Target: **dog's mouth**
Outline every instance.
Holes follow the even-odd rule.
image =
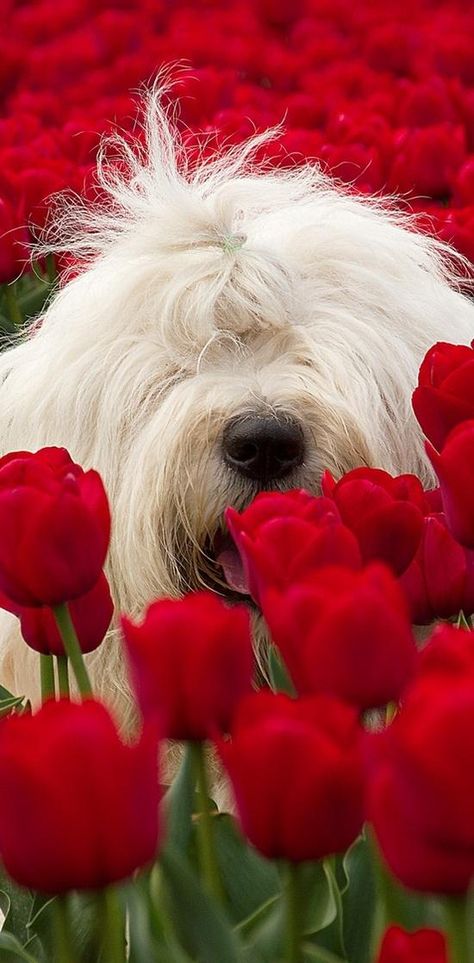
[[[241,595],[248,596],[249,592],[247,580],[240,555],[231,536],[226,532],[220,530],[215,538],[212,546],[215,562],[222,570],[227,586],[234,592]]]
[[[254,603],[250,595],[247,580],[239,553],[232,538],[227,530],[222,527],[217,532],[206,544],[204,551],[204,556],[207,562],[205,576],[205,581],[208,588],[225,597],[228,601],[244,603],[254,607]]]

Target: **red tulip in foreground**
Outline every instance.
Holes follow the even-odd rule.
[[[71,618],[82,653],[88,653],[96,649],[103,640],[110,625],[114,608],[106,576],[102,572],[98,581],[88,593],[73,600],[69,605]],[[61,656],[65,654],[65,650],[52,609],[48,607],[24,607],[13,604],[5,597],[0,596],[0,605],[19,616],[22,635],[26,643],[40,654]]]
[[[239,700],[252,689],[253,661],[249,614],[244,606],[229,607],[213,593],[202,592],[190,595],[180,600],[160,600],[151,605],[142,623],[138,625],[123,617],[122,627],[136,695],[143,714],[158,713],[161,720],[161,731],[167,738],[185,740],[204,740],[219,732],[228,732]]]
[[[463,421],[474,418],[474,345],[457,345],[441,342],[436,344],[428,351],[420,368],[418,386],[413,393],[413,407],[418,421],[425,435],[438,451],[442,448],[451,430]]]
[[[364,709],[380,706],[399,699],[414,667],[416,652],[405,600],[393,575],[382,565],[374,564],[359,572],[334,567],[323,569],[305,582],[291,586],[281,593],[269,588],[263,595],[262,608],[274,641],[279,648],[296,689],[301,694],[325,692],[339,697]]]
[[[398,926],[391,926],[385,933],[378,958],[376,963],[448,963],[446,940],[444,934],[439,931],[431,929],[422,929],[409,933]]]
[[[420,544],[414,559],[399,580],[409,606],[412,622],[418,625],[429,624],[438,618],[445,619],[457,616],[461,610],[467,617],[474,613],[474,552],[466,549],[456,541],[447,526],[446,519],[442,512],[433,512],[425,516]]]
[[[234,588],[249,593],[260,604],[262,588],[268,586],[282,587],[296,582],[325,565],[338,564],[354,568],[360,567],[361,560],[356,538],[342,523],[336,506],[327,499],[314,497],[302,489],[286,493],[262,493],[240,514],[232,508],[227,509],[226,520],[239,554],[231,547],[221,553],[219,559],[224,569],[228,583]]]
[[[346,473],[337,483],[327,470],[322,479],[323,494],[332,499],[337,507],[343,523],[356,535],[364,562],[378,560],[384,562],[398,575],[405,570],[415,555],[420,539],[423,522],[422,504],[423,500],[423,489],[419,479],[412,475],[393,477],[388,473],[379,469],[359,468]]]
[[[364,782],[362,769],[361,734],[356,711],[337,700],[322,696],[293,700],[284,695],[261,692],[248,697],[239,707],[230,743],[220,743],[220,755],[231,780],[242,830],[253,845],[268,858],[280,858],[295,862],[317,859],[347,849],[362,827]]]
[[[431,676],[435,676],[442,680],[450,676],[463,680],[470,679],[474,685],[474,631],[468,631],[444,624],[436,627],[428,644],[418,653],[418,673],[423,680]]]
[[[106,557],[110,534],[110,517],[107,499],[100,476],[94,471],[86,472],[72,461],[64,448],[45,448],[35,453],[19,452],[6,455],[0,462],[0,590],[15,603],[24,606],[55,606],[85,594],[97,583]]]
[[[437,654],[438,670],[421,671],[405,695],[405,702],[392,724],[383,733],[368,737],[369,769],[368,811],[383,855],[391,871],[404,885],[417,890],[449,894],[466,892],[474,875],[474,822],[472,816],[472,802],[474,795],[474,673],[458,671],[463,661],[458,651],[451,661],[446,655],[447,639],[443,639],[444,655]],[[457,641],[462,646],[464,636],[472,659],[472,638],[461,630]],[[441,671],[444,658],[448,662],[446,671]]]
[[[157,735],[153,726],[145,727],[136,745],[126,745],[121,741],[114,723],[104,706],[90,699],[79,705],[65,701],[50,701],[35,715],[12,716],[0,722],[0,767],[2,782],[0,797],[0,859],[13,879],[21,885],[49,893],[62,893],[72,889],[98,888],[123,879],[155,858],[158,841],[158,810]]]
[[[456,539],[467,548],[474,549],[474,419],[461,424],[450,433],[441,452],[439,454],[427,443],[427,452],[439,480],[444,511],[449,528]]]

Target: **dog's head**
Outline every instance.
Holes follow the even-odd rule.
[[[77,460],[100,469],[111,497],[114,517],[112,578],[121,606],[135,611],[159,594],[175,594],[204,585],[223,591],[225,582],[219,562],[223,547],[223,512],[229,504],[241,509],[261,490],[303,487],[316,493],[324,467],[337,475],[359,464],[378,465],[395,472],[414,470],[428,479],[421,439],[411,412],[410,400],[423,354],[436,339],[467,341],[472,336],[474,312],[469,302],[453,289],[453,279],[440,245],[410,230],[404,217],[378,202],[355,198],[329,182],[313,164],[294,171],[251,170],[248,145],[220,160],[187,171],[157,99],[152,97],[148,121],[148,153],[144,158],[124,147],[118,168],[102,167],[102,187],[110,197],[105,209],[67,211],[57,223],[61,246],[87,256],[83,270],[62,289],[27,342],[8,353],[2,361],[7,378],[0,401],[10,426],[5,448],[54,443],[66,445]]]

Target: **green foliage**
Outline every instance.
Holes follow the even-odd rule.
[[[56,272],[53,260],[49,257],[48,264],[37,262],[33,265],[33,270],[27,271],[13,283],[8,285],[0,285],[0,350],[8,346],[23,327],[27,323],[41,313],[55,289],[57,282]]]
[[[285,693],[291,696],[295,696],[295,689],[279,652],[275,645],[270,645],[268,651],[268,677],[273,691]]]

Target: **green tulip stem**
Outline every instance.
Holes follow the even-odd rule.
[[[56,898],[53,903],[53,922],[55,959],[55,963],[75,963],[75,958],[72,946],[70,922],[67,900],[67,896],[63,895]]]
[[[51,252],[46,255],[45,261],[46,265],[47,279],[50,284],[53,285],[57,282],[57,274],[56,263],[54,255]]]
[[[444,900],[444,908],[447,940],[448,946],[448,957],[449,963],[474,963],[474,949],[469,945],[468,922],[468,915],[467,910],[468,902],[467,898],[461,897],[449,897]]]
[[[297,863],[287,862],[287,869],[285,895],[286,901],[286,953],[285,960],[289,963],[302,963],[303,959],[302,946],[304,921],[302,911],[302,896],[299,883],[299,867]]]
[[[54,672],[53,657],[50,655],[41,654],[40,657],[41,696],[43,705],[47,700],[55,698],[55,687]]]
[[[69,673],[68,668],[68,657],[65,655],[56,656],[56,662],[58,682],[59,693],[62,698],[70,699]]]
[[[103,954],[100,959],[105,963],[125,963],[126,957],[125,926],[125,918],[116,887],[108,886],[98,893],[98,929],[101,939]]]
[[[87,697],[91,696],[93,692],[92,687],[84,661],[83,657],[69,610],[68,605],[66,603],[56,606],[53,610],[55,615],[57,626],[63,642],[66,654],[71,664],[76,680],[79,691],[82,697]]]
[[[8,284],[4,286],[4,291],[6,302],[9,318],[14,328],[21,324],[22,320],[22,315],[14,288],[13,284]]]
[[[220,875],[216,854],[211,812],[209,806],[209,790],[204,745],[201,741],[190,742],[190,748],[197,790],[199,810],[199,817],[197,821],[197,841],[201,871],[208,893],[219,902],[223,903],[225,898]]]

